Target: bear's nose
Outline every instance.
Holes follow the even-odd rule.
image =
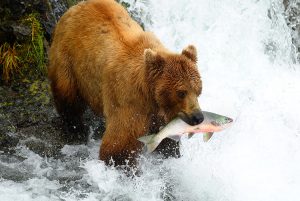
[[[191,125],[197,125],[203,122],[204,118],[203,113],[200,111],[196,111],[198,112],[193,112],[191,116],[191,122],[190,120]]]

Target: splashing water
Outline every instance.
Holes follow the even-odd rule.
[[[183,156],[179,159],[159,160],[142,158],[142,177],[129,178],[115,170],[104,166],[102,162],[97,161],[98,142],[92,141],[87,145],[71,146],[66,145],[61,151],[64,159],[43,158],[20,145],[15,158],[2,156],[0,166],[2,171],[14,170],[16,175],[21,175],[13,181],[3,178],[0,182],[0,200],[8,201],[13,200],[84,200],[88,201],[101,200],[157,200],[222,201],[298,201],[300,196],[300,123],[298,118],[300,114],[300,76],[298,64],[293,64],[295,54],[291,44],[291,33],[285,22],[280,1],[236,0],[217,1],[191,0],[177,1],[165,0],[131,1],[132,9],[143,11],[141,18],[145,23],[145,28],[154,32],[168,48],[180,52],[187,44],[194,44],[198,51],[198,64],[203,82],[203,93],[199,99],[202,109],[222,114],[234,118],[235,122],[231,128],[217,134],[207,143],[202,142],[201,136],[196,136],[188,140],[183,138],[181,151]]]

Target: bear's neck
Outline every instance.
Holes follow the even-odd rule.
[[[139,100],[144,105],[140,105],[144,110],[148,114],[157,116],[158,111],[158,107],[155,100],[154,95],[154,86],[153,88],[154,83],[150,83],[149,79],[147,78],[145,62],[144,57],[144,53],[145,49],[151,49],[154,51],[165,52],[169,52],[162,44],[152,33],[148,32],[144,32],[140,37],[136,38],[129,43],[127,43],[124,49],[126,55],[126,60],[123,60],[124,68],[127,71],[128,79],[124,84],[129,86],[132,96],[134,96],[135,100]]]

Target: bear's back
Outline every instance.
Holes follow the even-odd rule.
[[[143,33],[143,29],[132,19],[124,8],[113,0],[90,0],[85,2],[82,2],[70,8],[61,18],[57,24],[54,34],[54,38],[63,37],[74,41],[76,37],[86,40],[91,39],[96,40],[104,36],[107,41],[109,37],[115,42],[119,41],[124,43],[125,42],[129,43],[129,42]]]

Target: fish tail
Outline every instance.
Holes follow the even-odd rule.
[[[146,152],[146,153],[150,153],[154,151],[157,147],[159,144],[160,143],[156,141],[154,137],[156,135],[154,134],[152,135],[148,135],[138,138],[139,141],[145,144]]]

